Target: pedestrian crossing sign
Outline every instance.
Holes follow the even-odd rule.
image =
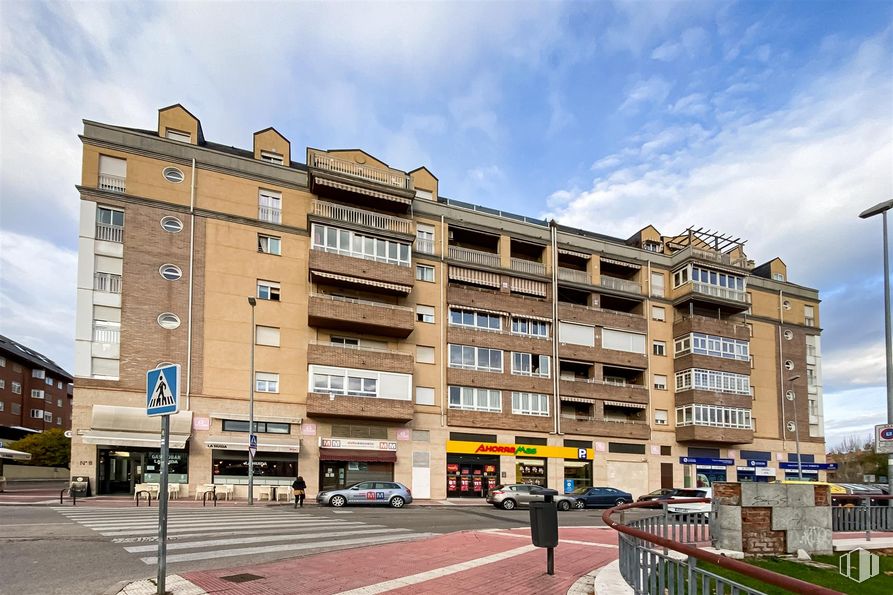
[[[168,415],[177,413],[179,408],[180,364],[173,364],[147,371],[146,398],[146,411],[148,416]]]

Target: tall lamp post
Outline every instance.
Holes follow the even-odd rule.
[[[251,448],[251,440],[254,434],[254,410],[255,374],[254,370],[255,350],[255,315],[256,297],[248,297],[248,302],[251,307],[251,332],[250,369],[249,414],[249,439],[248,462],[248,504],[253,506],[253,464],[254,454]]]
[[[796,396],[793,388],[793,382],[801,377],[800,375],[796,375],[788,379],[790,390],[787,390],[786,399],[792,402],[792,407],[794,414],[795,442],[797,460],[798,476],[798,480],[803,480],[801,454],[799,436],[799,426],[797,416],[797,405],[795,401]]]
[[[877,204],[861,213],[859,217],[865,219],[882,214],[883,239],[884,292],[885,318],[886,370],[887,424],[893,424],[893,335],[891,317],[890,274],[887,223],[887,213],[893,206],[893,199]],[[893,455],[888,455],[887,477],[889,494],[893,495]]]

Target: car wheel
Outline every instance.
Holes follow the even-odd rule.
[[[502,502],[502,508],[505,510],[511,510],[515,509],[516,505],[515,501],[511,499],[507,499]]]
[[[396,508],[401,508],[405,505],[405,500],[401,497],[399,496],[395,496],[389,502],[391,507]]]
[[[617,499],[614,505],[615,506],[619,506],[624,504],[627,502],[623,499]]]
[[[576,500],[574,503],[574,508],[577,509],[585,509],[585,502],[582,500]]]
[[[570,509],[570,503],[565,500],[561,500],[563,501],[558,502],[557,506],[558,510],[562,511],[566,511]]]
[[[346,500],[344,496],[338,495],[334,495],[330,500],[331,506],[336,507],[342,507],[346,504]]]

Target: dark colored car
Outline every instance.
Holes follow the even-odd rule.
[[[598,507],[611,507],[626,503],[633,503],[633,498],[630,493],[610,487],[580,487],[564,495],[575,499],[575,508]]]
[[[636,500],[639,502],[654,501],[669,500],[680,490],[677,488],[662,488],[641,496]]]

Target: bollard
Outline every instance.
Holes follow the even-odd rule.
[[[140,494],[146,494],[148,507],[151,508],[151,502],[152,498],[151,493],[147,490],[141,490],[136,493],[136,507],[140,506]]]
[[[202,496],[203,506],[203,508],[206,504],[206,499],[210,493],[213,500],[213,504],[215,508],[217,505],[216,486],[213,492],[204,492]]]

